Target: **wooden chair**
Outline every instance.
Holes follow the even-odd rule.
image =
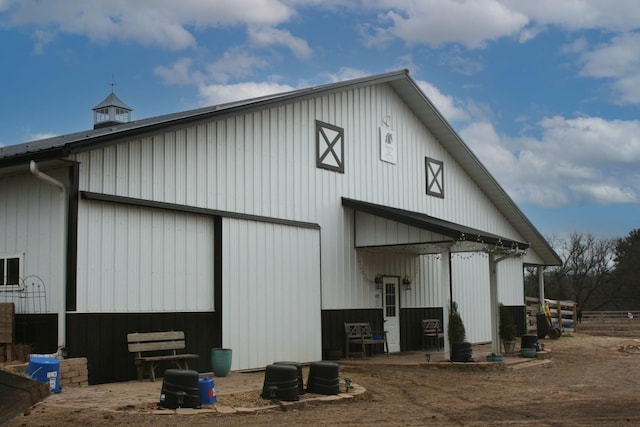
[[[436,346],[438,351],[440,350],[440,339],[444,337],[442,329],[440,319],[422,319],[422,348],[425,348],[425,344],[428,339],[435,338],[436,342]]]
[[[386,355],[389,357],[389,352],[386,331],[372,331],[370,324],[367,322],[363,322],[351,323],[345,322],[346,355],[348,359],[351,355],[350,346],[353,344],[357,345],[361,351],[359,352],[363,357],[367,357],[366,352],[366,345],[373,344],[383,344]]]

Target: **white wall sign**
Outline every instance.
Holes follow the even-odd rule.
[[[380,127],[380,160],[390,163],[395,164],[397,163],[397,146],[395,138],[395,133],[391,128],[387,127]]]

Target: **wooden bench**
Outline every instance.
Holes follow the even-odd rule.
[[[389,352],[386,331],[372,331],[370,324],[367,322],[352,323],[344,322],[346,342],[346,355],[348,359],[351,353],[350,350],[350,346],[354,344],[360,346],[362,356],[366,358],[366,345],[371,344],[383,344],[387,357],[389,356]]]
[[[135,353],[134,360],[137,370],[138,380],[142,380],[145,372],[147,372],[151,381],[155,381],[155,367],[159,362],[168,361],[174,362],[179,369],[188,369],[188,360],[199,358],[198,354],[177,353],[176,350],[181,350],[185,348],[185,340],[183,331],[168,331],[166,332],[132,333],[127,334],[128,346],[129,352]]]
[[[430,338],[435,338],[436,342],[437,350],[440,351],[440,339],[444,337],[442,329],[440,319],[422,319],[422,347],[424,350],[426,340]]]

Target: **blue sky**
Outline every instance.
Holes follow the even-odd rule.
[[[635,0],[570,0],[228,0],[110,0],[0,0],[0,80],[3,101],[0,105],[0,145],[10,145],[92,128],[92,108],[110,93],[113,74],[116,94],[132,108],[136,119],[405,68],[544,236],[561,236],[574,231],[605,237],[623,237],[638,226],[640,205],[640,3]]]

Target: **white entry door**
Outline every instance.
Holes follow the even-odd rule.
[[[399,278],[395,277],[383,277],[383,284],[384,293],[383,300],[384,322],[384,328],[387,333],[387,337],[389,349],[390,352],[400,352],[400,335],[399,312],[399,308],[398,304],[399,300]]]

